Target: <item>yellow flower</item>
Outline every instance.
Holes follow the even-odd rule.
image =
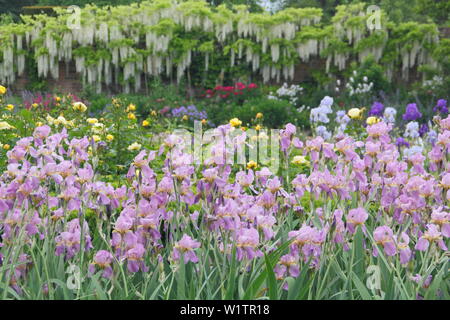
[[[236,127],[240,126],[242,124],[242,120],[241,122],[238,118],[234,118],[232,119],[231,119],[229,123],[232,125],[230,126]]]
[[[256,132],[257,131],[261,130],[262,127],[259,125],[258,124],[255,128]]]
[[[247,129],[248,128],[244,126],[242,127],[241,128],[242,131],[246,131]]]
[[[206,119],[202,119],[201,122],[204,126],[205,125],[207,124],[207,120]]]
[[[113,142],[114,136],[110,134],[109,134],[106,136],[107,141],[111,142],[112,140]]]
[[[247,168],[249,169],[253,169],[257,167],[257,163],[255,161],[251,160],[247,163]]]
[[[62,99],[58,96],[56,96],[55,99],[56,102],[60,102],[61,100]]]
[[[98,123],[98,119],[94,118],[88,118],[86,121],[90,124],[94,125],[94,124]]]
[[[136,106],[133,104],[129,104],[128,109],[127,107],[127,112],[134,111],[136,110]]]
[[[7,91],[7,89],[3,86],[0,85],[0,95],[4,95]]]
[[[149,126],[150,125],[149,121],[145,120],[142,122],[142,126],[145,127]]]
[[[6,104],[6,109],[9,111],[13,111],[14,109],[14,105],[10,104],[8,104],[7,106]]]
[[[259,119],[261,119],[263,116],[264,115],[260,112],[256,114],[256,118]]]
[[[128,113],[128,116],[127,114],[128,119],[133,120],[137,119],[136,118],[135,114],[133,113]]]
[[[97,142],[101,140],[101,137],[97,135],[93,135],[92,138],[93,138],[95,142]]]
[[[372,117],[368,117],[366,120],[366,123],[369,125],[375,124],[381,121],[380,119],[374,116],[370,116]]]
[[[293,164],[302,164],[309,165],[309,161],[304,157],[306,156],[302,156],[298,155],[299,156],[294,156],[293,160],[292,161]]]
[[[189,119],[187,115],[184,115],[182,119],[182,120],[187,121]]]
[[[91,131],[97,134],[103,133],[102,132],[104,129],[104,124],[103,124],[99,122],[98,123],[94,123],[91,129]]]
[[[59,123],[64,125],[65,127],[67,124],[67,120],[63,117],[65,116],[60,115],[57,119],[57,120]]]
[[[77,111],[84,112],[88,109],[87,108],[85,104],[81,102],[76,102],[74,103],[73,104],[73,110]]]
[[[5,121],[1,121],[0,124],[0,130],[5,130],[14,129],[16,128],[10,125],[10,124]]]
[[[3,147],[4,150],[9,150],[10,149],[10,145],[8,144],[4,144]]]
[[[34,103],[32,105],[33,108],[37,108],[39,105],[40,104]]]
[[[53,124],[53,122],[56,120],[54,118],[49,115],[47,115],[46,119],[48,123]]]
[[[141,149],[142,145],[136,142],[133,143],[126,148],[130,151],[135,151]]]
[[[151,113],[152,116],[157,116],[157,112],[154,110],[152,110]]]
[[[352,119],[360,119],[362,116],[362,114],[365,109],[365,108],[360,109],[358,108],[353,108],[348,111],[348,116]]]
[[[37,122],[36,122],[35,126],[36,124],[36,128],[37,127],[43,126],[43,123],[39,121]]]

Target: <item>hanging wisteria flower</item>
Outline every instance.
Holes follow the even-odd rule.
[[[175,261],[179,260],[182,255],[183,257],[183,262],[186,263],[190,261],[194,263],[198,263],[198,258],[194,251],[194,249],[199,248],[200,246],[200,242],[194,240],[189,236],[185,234],[181,239],[181,240],[177,242],[174,244],[172,256]]]

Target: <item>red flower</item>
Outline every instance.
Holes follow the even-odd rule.
[[[239,83],[235,83],[237,84],[235,85],[238,90],[244,90],[246,87],[246,85],[241,82],[237,82]]]
[[[250,83],[248,86],[249,89],[254,89],[258,87],[255,83]]]

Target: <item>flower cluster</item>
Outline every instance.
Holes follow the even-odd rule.
[[[428,262],[441,266],[444,262],[450,234],[450,167],[448,155],[450,151],[450,117],[437,119],[428,129],[437,133],[435,144],[408,145],[406,140],[396,140],[393,124],[382,120],[388,110],[375,106],[378,121],[365,125],[361,136],[352,136],[344,132],[345,125],[357,120],[353,112],[337,112],[341,131],[336,136],[320,125],[315,128],[317,134],[302,141],[297,127],[289,124],[279,132],[280,153],[285,167],[277,171],[255,161],[247,166],[233,166],[234,150],[246,146],[246,132],[234,128],[241,126],[239,118],[212,130],[213,137],[223,136],[236,148],[225,148],[220,144],[211,144],[209,152],[198,166],[185,146],[185,139],[173,134],[166,136],[158,151],[137,147],[140,151],[132,160],[122,181],[111,183],[98,173],[95,151],[101,143],[88,137],[70,138],[65,127],[55,134],[48,125],[37,127],[31,136],[19,140],[7,154],[8,167],[0,178],[0,256],[2,263],[13,265],[10,284],[17,293],[27,280],[29,262],[36,258],[28,254],[38,246],[47,248],[66,264],[78,263],[92,275],[114,280],[135,274],[157,272],[162,279],[169,270],[178,270],[185,265],[206,268],[218,268],[230,261],[243,271],[273,262],[275,277],[289,290],[288,277],[297,278],[302,270],[314,273],[339,263],[349,250],[360,250],[363,257],[359,263],[381,261],[380,255],[390,268],[400,268],[406,279],[418,278]],[[327,123],[333,102],[332,97],[325,97],[318,108],[324,115],[314,110],[315,123]],[[420,139],[420,129],[417,122],[409,122],[404,137],[414,142]],[[86,122],[94,128],[100,121],[90,117]],[[232,132],[240,135],[230,138]]]
[[[199,111],[195,105],[191,105],[186,107],[184,106],[180,106],[182,107],[172,109],[171,113],[173,117],[182,119],[187,120],[189,119],[198,120],[208,119],[207,113],[204,111]]]
[[[251,83],[247,85],[241,82],[237,82],[234,86],[223,86],[219,85],[214,88],[215,89],[207,89],[204,95],[207,98],[211,98],[215,96],[217,96],[223,99],[234,96],[238,96],[243,95],[259,87],[255,83]]]

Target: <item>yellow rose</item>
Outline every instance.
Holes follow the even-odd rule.
[[[309,165],[309,161],[304,157],[306,156],[302,156],[298,155],[299,156],[294,156],[293,160],[292,161],[293,164],[304,164]]]
[[[201,122],[204,126],[205,125],[207,124],[207,120],[206,119],[202,119]]]
[[[110,134],[109,134],[106,136],[107,141],[111,142],[112,140],[113,142],[114,136]]]
[[[249,169],[253,169],[257,167],[257,163],[255,161],[251,160],[247,163],[247,168]]]
[[[137,119],[136,118],[135,114],[133,113],[128,113],[128,116],[127,114],[128,119],[133,120]]]
[[[372,117],[368,117],[366,120],[366,123],[369,125],[375,124],[381,121],[381,120],[374,116],[370,116]]]
[[[7,104],[5,108],[9,111],[13,111],[14,110],[14,106],[15,105],[9,104],[8,105]]]
[[[5,87],[0,85],[0,95],[2,95],[6,94],[7,90]]]
[[[61,100],[62,99],[58,96],[56,96],[55,99],[56,102],[60,102]]]
[[[127,112],[134,111],[136,110],[136,106],[134,104],[130,104],[127,109]]]
[[[94,124],[98,123],[98,119],[94,118],[88,118],[86,121],[90,124],[94,125]]]
[[[142,126],[145,127],[149,126],[150,125],[149,121],[145,120],[142,122]]]
[[[263,114],[260,112],[256,114],[256,118],[259,119],[263,117]]]
[[[9,150],[10,149],[10,145],[8,144],[4,144],[3,147],[4,150]]]
[[[242,120],[241,122],[238,118],[234,118],[232,119],[231,119],[229,123],[232,125],[230,126],[236,127],[240,126],[242,124]]]
[[[85,104],[81,102],[76,102],[74,103],[73,104],[73,110],[77,111],[84,112],[88,109],[87,108]]]
[[[262,127],[259,125],[258,124],[255,128],[256,132],[257,131],[261,130]]]
[[[32,105],[33,108],[37,108],[39,105],[40,104],[34,103]]]
[[[348,111],[348,116],[352,119],[360,119],[364,110],[364,108],[362,109],[357,108],[353,108]]]

